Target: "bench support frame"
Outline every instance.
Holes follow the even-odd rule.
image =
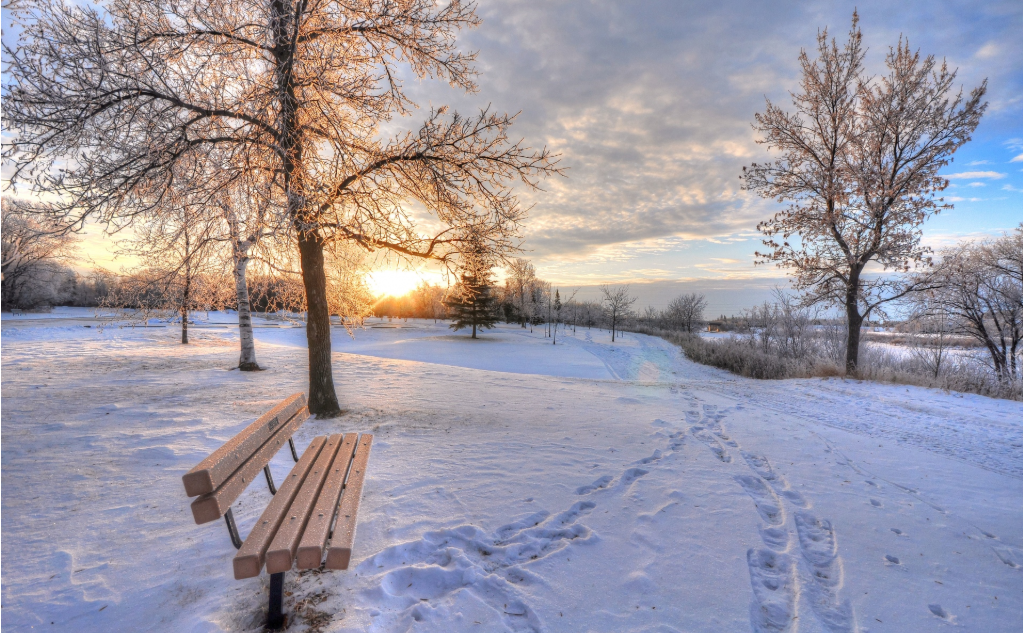
[[[272,474],[269,468],[269,464],[266,466],[264,466],[263,471],[271,494],[275,495],[277,491],[276,487],[273,480]]]
[[[232,509],[229,508],[225,513],[224,516],[227,527],[232,543],[236,549],[240,549],[242,545],[242,540],[240,537],[237,526],[234,519]]]
[[[285,572],[270,574],[269,605],[266,627],[270,630],[280,630],[284,628],[286,623],[286,617],[283,611],[283,592]]]

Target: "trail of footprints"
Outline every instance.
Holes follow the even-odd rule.
[[[387,596],[405,601],[407,614],[413,621],[421,621],[430,610],[453,602],[455,592],[465,589],[492,608],[510,631],[538,632],[543,629],[540,619],[525,601],[518,587],[543,582],[522,565],[548,557],[573,543],[588,540],[593,532],[578,520],[590,513],[597,504],[585,499],[574,504],[566,511],[553,515],[547,512],[539,512],[501,527],[489,534],[476,526],[466,525],[425,533],[421,539],[387,548],[358,565],[359,574],[379,576],[379,587]]]
[[[685,414],[692,435],[706,445],[717,458],[725,463],[732,463],[730,448],[737,450],[749,470],[734,477],[751,498],[763,522],[759,531],[764,548],[750,548],[746,554],[753,593],[750,609],[751,626],[755,633],[791,632],[796,629],[797,600],[804,596],[819,622],[831,633],[852,632],[856,630],[855,618],[850,602],[839,598],[843,572],[834,530],[830,522],[819,518],[809,511],[811,505],[798,491],[792,490],[784,477],[773,468],[765,456],[745,451],[729,436],[720,423],[726,413],[713,405],[703,405],[703,411],[690,411]],[[795,540],[787,517],[786,502],[794,508]],[[802,556],[791,553],[794,545]]]
[[[379,588],[389,597],[408,600],[413,606],[404,609],[412,620],[419,621],[425,617],[427,610],[453,601],[454,594],[463,589],[471,592],[497,612],[508,629],[515,631],[542,631],[543,624],[516,587],[543,582],[523,567],[529,563],[545,558],[576,542],[584,542],[591,538],[592,531],[578,521],[597,507],[593,500],[581,500],[559,514],[540,512],[499,528],[489,535],[476,526],[467,525],[425,533],[421,539],[387,548],[361,563],[358,568],[360,573],[379,577]],[[635,462],[617,476],[605,475],[575,490],[578,496],[587,496],[603,491],[626,489],[650,471],[646,468],[681,448],[685,443],[684,430],[668,435],[667,451],[656,450],[650,455]]]

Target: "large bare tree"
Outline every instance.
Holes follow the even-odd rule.
[[[754,129],[764,136],[758,141],[781,153],[781,159],[743,169],[744,188],[790,205],[758,226],[768,250],[757,254],[761,263],[772,262],[795,271],[795,283],[810,303],[833,303],[843,307],[847,319],[846,372],[857,370],[861,323],[871,314],[912,289],[897,274],[928,262],[928,250],[920,244],[921,226],[929,216],[951,206],[936,197],[949,183],[937,172],[950,163],[953,153],[969,139],[985,109],[986,81],[966,97],[952,88],[957,73],[931,56],[923,58],[902,39],[886,56],[887,74],[877,79],[864,77],[859,19],[855,14],[847,43],[842,48],[824,30],[818,35],[816,60],[801,52],[801,87],[793,96],[794,112],[787,112],[769,101],[765,113],[757,114]],[[875,275],[866,269],[874,263]]]
[[[53,212],[81,225],[91,218],[115,227],[127,224],[156,206],[172,183],[175,164],[215,150],[266,179],[296,238],[308,308],[309,410],[324,417],[340,413],[332,376],[329,312],[324,250],[333,240],[349,240],[368,250],[389,249],[407,257],[447,260],[459,249],[467,226],[487,225],[492,249],[513,249],[523,214],[510,187],[515,180],[529,187],[558,170],[548,150],[535,151],[507,137],[513,117],[483,111],[470,118],[433,109],[419,130],[387,137],[380,130],[414,108],[399,78],[404,64],[416,78],[442,78],[458,89],[475,91],[473,56],[457,50],[456,32],[479,23],[474,4],[425,0],[231,0],[213,3],[190,0],[111,0],[102,7],[65,5],[57,0],[36,2],[16,50],[5,47],[10,79],[4,84],[3,115],[13,140],[4,149],[13,185],[27,184],[37,192],[51,194]],[[429,211],[439,229],[427,233],[414,212]]]

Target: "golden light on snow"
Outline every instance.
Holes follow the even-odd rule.
[[[398,297],[405,295],[415,289],[424,279],[420,272],[409,270],[385,270],[383,271],[374,271],[367,276],[367,282],[373,294],[378,297],[387,295]]]

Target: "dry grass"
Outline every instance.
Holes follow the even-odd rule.
[[[853,377],[858,379],[887,383],[925,387],[1019,401],[1023,401],[1023,381],[999,380],[990,369],[972,357],[949,357],[936,371],[925,354],[897,354],[883,348],[862,345],[860,368]],[[741,338],[705,339],[696,334],[639,326],[634,331],[662,338],[680,347],[687,357],[695,362],[720,368],[745,377],[759,379],[774,379],[845,376],[845,371],[841,364],[818,354],[808,354],[801,358],[788,358],[774,351],[764,351],[752,345],[749,340]]]

